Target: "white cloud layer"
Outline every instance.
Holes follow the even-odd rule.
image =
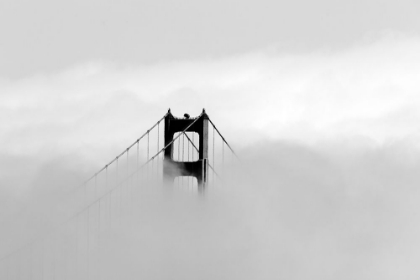
[[[45,149],[76,150],[84,147],[98,145],[123,145],[133,139],[167,111],[170,106],[176,114],[181,115],[186,111],[197,116],[203,107],[233,142],[239,145],[249,144],[258,139],[289,139],[309,143],[314,141],[344,137],[356,137],[380,143],[389,140],[418,136],[420,73],[420,57],[418,53],[420,39],[392,37],[367,45],[362,45],[340,52],[317,52],[299,55],[290,55],[267,51],[235,56],[217,60],[184,61],[129,68],[123,68],[113,65],[92,63],[77,67],[58,74],[36,76],[26,79],[11,81],[4,80],[0,83],[1,103],[0,143],[3,151],[16,154],[27,154]]]
[[[2,170],[0,174],[2,218],[12,231],[1,231],[4,238],[24,238],[23,229],[37,231],[36,215],[67,193],[68,186],[79,182],[130,144],[171,107],[175,115],[180,116],[185,112],[198,116],[204,106],[211,118],[238,151],[250,172],[231,188],[210,194],[207,209],[194,209],[208,219],[205,228],[195,214],[183,208],[165,209],[174,213],[169,217],[159,212],[154,216],[146,216],[149,228],[135,228],[127,233],[128,247],[145,246],[136,234],[140,232],[147,240],[146,252],[134,251],[131,260],[141,258],[150,262],[148,279],[165,279],[168,272],[181,279],[215,272],[210,266],[200,266],[207,261],[218,266],[218,279],[232,279],[237,274],[242,279],[277,279],[274,275],[289,279],[375,279],[418,279],[417,267],[413,261],[419,257],[418,227],[414,222],[417,214],[419,153],[420,89],[420,38],[389,37],[375,43],[361,45],[338,52],[322,51],[298,55],[290,55],[269,50],[215,60],[183,61],[127,68],[103,63],[86,64],[57,74],[0,82],[0,149]],[[144,206],[153,213],[168,201]],[[199,267],[187,275],[185,270],[191,260]],[[172,262],[182,251],[187,257],[176,266]],[[184,223],[172,229],[171,218]],[[31,214],[21,214],[22,204],[30,209]],[[183,234],[190,230],[198,234],[186,239]],[[210,255],[201,255],[195,260],[196,253],[207,250]],[[223,228],[214,234],[205,229]],[[169,252],[174,255],[164,258],[159,256]],[[167,265],[168,271],[158,270],[163,265]],[[220,266],[234,260],[233,266]],[[131,264],[121,264],[128,270]]]

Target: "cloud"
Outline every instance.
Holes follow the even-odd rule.
[[[79,239],[78,252],[71,246],[58,246],[63,258],[54,257],[53,252],[46,253],[46,260],[53,257],[60,265],[55,274],[86,275],[86,262],[82,261],[77,270],[67,270],[62,266],[67,256],[78,255],[81,260],[85,260],[86,224],[88,220],[91,251],[89,272],[93,278],[99,266],[103,279],[114,279],[118,273],[126,279],[142,277],[150,279],[165,279],[169,277],[180,279],[210,278],[229,279],[237,277],[244,279],[276,279],[280,277],[291,279],[311,278],[316,279],[392,279],[401,274],[417,277],[416,263],[409,261],[418,258],[418,235],[420,228],[415,222],[417,210],[420,157],[419,152],[412,152],[413,161],[406,162],[400,153],[404,148],[399,145],[357,150],[352,157],[342,157],[336,153],[327,153],[322,146],[308,146],[285,141],[270,141],[248,147],[245,151],[237,151],[245,157],[233,171],[236,176],[216,187],[210,187],[204,196],[169,188],[145,184],[136,185],[132,184],[124,185],[92,207],[88,218],[85,211],[47,240],[60,244],[73,244],[76,235]],[[101,176],[98,180],[97,192],[106,187]],[[54,174],[60,174],[62,167],[56,167]],[[44,182],[45,185],[58,186],[55,182]],[[43,198],[44,203],[57,197]],[[30,222],[21,222],[29,229]],[[94,192],[91,184],[88,192]],[[113,181],[113,172],[108,178]],[[98,236],[98,227],[103,229]],[[62,243],[56,240],[68,240]]]
[[[0,250],[6,252],[40,228],[34,219],[48,204],[58,211],[45,218],[44,230],[70,213],[67,204],[54,205],[56,199],[66,196],[76,181],[81,181],[113,158],[153,124],[172,106],[174,115],[181,116],[185,111],[197,116],[204,106],[211,118],[241,156],[245,173],[238,172],[237,182],[209,191],[204,201],[178,192],[171,193],[145,190],[137,205],[138,225],[123,224],[127,231],[107,234],[118,246],[103,247],[115,251],[115,268],[126,268],[127,279],[139,264],[136,260],[142,260],[141,271],[151,279],[163,279],[170,275],[184,279],[206,274],[210,278],[272,279],[280,277],[290,279],[391,279],[408,272],[415,276],[416,266],[409,260],[417,259],[417,239],[419,228],[415,223],[418,197],[418,169],[420,162],[418,142],[419,71],[418,38],[389,38],[370,44],[359,45],[345,51],[332,52],[324,51],[295,55],[263,50],[259,52],[213,60],[185,61],[134,67],[124,67],[103,63],[82,65],[61,73],[1,82],[0,124],[1,179],[3,225],[14,225],[6,235],[11,241]],[[122,257],[125,252],[132,258]]]
[[[59,69],[85,62],[89,59],[107,59],[128,64],[153,63],[160,61],[222,56],[246,52],[274,45],[293,53],[305,52],[325,47],[342,49],[364,38],[377,38],[386,30],[419,35],[419,20],[415,11],[418,5],[411,0],[393,1],[381,1],[379,5],[377,0],[357,1],[346,3],[329,0],[314,1],[302,0],[291,2],[281,2],[273,0],[254,1],[246,0],[240,1],[234,0],[214,1],[210,4],[203,1],[177,3],[169,0],[157,0],[152,3],[144,1],[95,1],[73,1],[69,3],[53,3],[47,0],[39,0],[36,4],[28,0],[21,0],[3,5],[0,11],[0,32],[3,36],[0,55],[0,75],[12,77],[28,76],[37,71],[53,73]]]
[[[345,51],[333,52],[317,52],[299,55],[291,55],[264,51],[215,60],[185,61],[127,68],[106,64],[88,64],[60,73],[1,83],[1,113],[3,121],[1,125],[1,145],[5,150],[23,154],[36,151],[46,146],[52,146],[56,143],[66,143],[66,149],[75,149],[109,140],[112,144],[127,142],[166,112],[167,108],[172,107],[174,113],[180,115],[186,111],[198,116],[203,106],[232,140],[238,132],[247,145],[260,138],[289,139],[309,142],[317,139],[354,136],[365,137],[381,143],[386,139],[417,135],[419,76],[420,72],[417,52],[420,42],[417,38],[389,38],[370,44],[357,46]]]

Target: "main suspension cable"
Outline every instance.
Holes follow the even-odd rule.
[[[96,174],[92,176],[85,181],[86,182],[87,182],[94,178],[95,175],[101,172],[105,169],[105,167],[112,164],[116,159],[117,158],[123,155],[127,150],[128,149],[130,149],[146,136],[152,130],[163,120],[167,117],[169,113],[167,113],[157,122],[149,129],[142,135],[133,143],[129,146],[121,153],[115,158],[107,164],[102,168],[95,173]]]
[[[226,140],[214,124],[211,120],[210,118],[208,119],[210,123],[211,123],[213,127],[217,132],[222,139],[225,144],[226,142],[226,144],[228,147],[236,157],[238,159],[240,158],[237,155]]]

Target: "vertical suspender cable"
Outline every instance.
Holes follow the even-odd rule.
[[[151,161],[151,166],[150,177],[152,181],[154,177],[154,157]]]
[[[149,137],[150,139],[149,135],[149,131],[150,132],[148,129],[147,136],[147,160],[149,160]]]
[[[105,210],[105,223],[107,218],[110,220],[110,205],[111,205],[109,192],[108,187],[108,165],[107,165],[105,170],[106,174],[106,180],[105,184],[106,192],[109,194],[107,195],[109,198],[109,205],[106,205],[106,209],[107,207],[109,211],[109,215],[106,214],[107,210]],[[108,204],[107,202],[106,204]]]
[[[231,169],[229,173],[231,174],[231,178],[233,178],[234,174],[233,175],[234,169],[234,154],[235,153],[231,152]]]
[[[232,151],[231,154],[231,161],[233,167],[234,161],[234,155]]]
[[[119,158],[117,156],[116,161],[116,182],[115,189],[118,185],[118,180],[119,182],[118,177],[118,162]]]
[[[178,137],[178,156],[177,161],[181,161],[180,150],[181,152],[180,145],[181,141]],[[178,185],[179,188],[180,186],[180,182],[179,177],[176,178]]]
[[[157,154],[159,151],[159,147],[160,131],[160,121],[158,122],[157,131]],[[157,157],[157,180],[159,177],[159,154]]]
[[[139,183],[139,141],[137,141],[137,147],[136,162],[136,188],[138,187]]]
[[[126,174],[127,178],[125,179],[127,183],[126,193],[126,197],[128,195],[130,186],[130,182],[131,178],[129,176],[129,148],[127,148],[127,155],[126,159],[127,163]]]
[[[88,205],[87,194],[87,183],[84,183],[84,204],[85,206]]]
[[[189,147],[190,149],[190,144],[191,143],[187,142],[187,161],[190,161],[190,150]],[[188,190],[190,186],[190,177],[188,177],[187,180]]]
[[[95,174],[94,183],[94,199],[96,199],[97,195],[97,174]]]
[[[89,255],[90,251],[89,236],[89,221],[90,207],[88,207],[87,210],[87,254],[86,258],[87,256],[86,262],[87,260],[86,266],[87,264],[87,279],[89,279],[89,268],[90,270],[89,263]]]
[[[4,259],[4,271],[3,273],[6,279],[9,279],[9,268],[8,261],[9,263],[9,258],[5,258],[7,259]]]
[[[138,171],[139,165],[139,141],[137,141],[136,154],[136,181],[135,188],[137,188],[139,184],[139,169]],[[133,194],[131,197],[131,200],[133,200]],[[133,188],[132,191],[133,193]]]
[[[215,168],[215,129],[213,125],[213,152],[212,150],[213,154],[213,168]],[[215,176],[215,172],[214,169],[212,173],[213,177],[213,185],[215,184],[214,180]]]
[[[149,132],[150,132],[148,129],[147,134],[147,162],[149,159]],[[149,180],[149,164],[147,167],[147,180]]]
[[[102,278],[101,277],[100,271],[101,265],[100,256],[102,255],[100,254],[102,250],[101,249],[101,200],[103,199],[101,199],[97,202],[99,203],[98,210],[98,225],[97,234],[98,244],[97,265],[97,269],[98,279]]]
[[[191,159],[193,162],[195,158],[194,154],[195,156],[195,149],[192,149],[192,155]],[[192,136],[192,141],[195,146],[195,144],[194,137],[195,133],[193,131]],[[194,186],[194,178],[191,178],[192,182],[191,183],[193,189]]]
[[[95,175],[95,183],[94,194],[95,192],[94,196],[95,201],[97,197],[97,175]],[[95,243],[95,234],[93,234],[93,238],[94,236],[93,240]]]
[[[116,206],[115,210],[115,214],[117,215],[115,215],[117,218],[118,210],[118,180],[119,182],[118,177],[119,169],[118,171],[119,167],[118,169],[119,163],[119,157],[117,157],[116,164],[116,176],[117,180],[116,181],[116,185],[114,189],[116,191],[115,196],[116,194],[116,201],[115,206]]]
[[[45,257],[44,253],[45,247],[44,249],[45,239],[43,239],[41,244],[41,266],[40,271],[41,269],[40,275],[41,273],[41,279],[44,279],[44,263]],[[76,245],[76,247],[78,243],[77,241]],[[8,277],[7,279],[9,279]]]
[[[6,279],[10,279],[9,276],[9,258],[6,258],[4,261],[4,273],[3,273],[6,278]]]
[[[181,156],[180,155],[180,150],[181,152],[180,145],[181,142],[179,138],[177,139],[178,143],[178,156],[177,161],[180,161]]]
[[[195,146],[195,144],[194,137],[195,133],[192,133],[192,141]],[[192,161],[193,161],[195,157],[194,156],[194,149],[192,149]]]
[[[32,276],[33,270],[32,272],[33,268],[32,267],[33,263],[32,265],[33,253],[33,249],[32,244],[29,248],[29,279],[33,279],[33,274]]]
[[[80,217],[80,213],[78,213],[75,218],[76,228],[75,230],[76,234],[76,244],[75,249],[76,253],[75,268],[76,266],[75,272],[76,278],[80,278],[79,273],[79,259],[80,255],[81,247],[79,240],[80,230],[79,231],[80,225],[80,221],[79,223]],[[40,279],[44,279],[43,275]]]
[[[184,153],[185,143],[185,135],[183,132],[182,137],[183,135],[182,140],[182,162],[184,162],[184,155],[185,151]],[[182,182],[181,186],[183,187],[184,183],[184,176],[180,177],[182,178]]]
[[[13,255],[15,256],[12,255],[11,259],[12,265],[12,276],[15,276],[11,279],[14,279],[18,277],[18,272],[19,268],[18,261],[18,254]]]
[[[136,163],[136,170],[138,173],[139,161],[139,141],[137,141],[137,148]],[[137,178],[138,180],[138,175]]]
[[[106,175],[105,182],[105,188],[107,192],[108,190],[108,166],[107,164],[105,168],[106,172],[105,170]]]
[[[56,262],[54,242],[54,237],[52,234],[51,241],[50,257],[51,267],[51,272],[53,279],[55,278],[56,268]]]
[[[222,169],[224,172],[224,142],[222,138]]]

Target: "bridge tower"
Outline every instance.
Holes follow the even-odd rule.
[[[195,118],[177,118],[172,115],[170,109],[169,109],[164,121],[165,122],[164,135],[165,147],[168,146],[164,152],[164,160],[163,171],[165,180],[169,183],[173,183],[176,177],[181,176],[191,176],[197,178],[198,188],[201,192],[207,184],[208,164],[208,132],[209,118],[204,109],[201,115]],[[193,132],[197,133],[199,137],[198,154],[198,160],[194,161],[184,161],[174,160],[174,136],[177,132],[181,133],[188,132]]]

